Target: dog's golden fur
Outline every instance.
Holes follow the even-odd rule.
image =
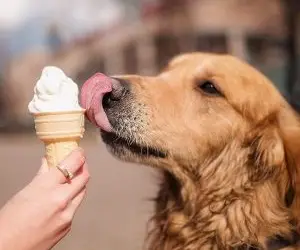
[[[119,134],[127,135],[128,140],[166,152],[166,158],[140,156],[124,149],[121,153],[113,152],[123,160],[134,161],[159,168],[162,172],[163,180],[156,202],[156,211],[152,221],[154,226],[149,235],[149,250],[161,250],[232,249],[238,246],[254,245],[266,250],[266,242],[276,235],[288,237],[293,229],[293,225],[297,225],[300,211],[300,188],[299,184],[300,156],[300,124],[296,114],[268,79],[249,65],[231,56],[200,53],[178,55],[162,73],[155,77],[129,76],[119,76],[129,82],[134,96],[129,103],[132,114],[137,110],[139,119],[135,119],[131,132],[119,130]],[[221,96],[210,96],[198,88],[203,82],[211,81],[220,92]],[[290,187],[296,192],[291,206],[286,206],[285,197]]]

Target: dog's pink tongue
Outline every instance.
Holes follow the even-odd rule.
[[[112,91],[112,80],[108,77],[103,74],[97,73],[86,81],[83,85],[81,89],[81,93],[80,97],[82,106],[86,111],[86,115],[89,120],[104,131],[111,132],[112,128],[102,106],[102,100],[104,95]]]

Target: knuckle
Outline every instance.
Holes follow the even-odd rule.
[[[60,219],[61,223],[67,228],[71,228],[73,218],[73,214],[71,212],[67,211],[62,213],[61,212]]]
[[[78,150],[76,156],[77,160],[78,160],[83,164],[85,161],[85,156],[83,150]]]
[[[88,182],[89,181],[91,177],[89,173],[87,173],[85,177],[86,182]]]
[[[85,163],[86,159],[84,155],[82,154],[80,157],[80,164],[81,166]]]
[[[68,155],[68,157],[62,162],[66,165],[71,165],[75,167],[79,167],[83,165],[85,162],[85,156],[83,151],[81,150],[76,150],[74,151]]]
[[[55,205],[56,205],[59,210],[63,210],[67,207],[68,203],[67,197],[61,194],[57,194],[57,193],[53,195],[53,201]]]

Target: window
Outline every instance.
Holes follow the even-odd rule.
[[[208,34],[210,35],[204,34],[206,35],[198,35],[196,40],[196,49],[199,51],[209,52],[220,53],[226,53],[228,49],[227,48],[227,42],[225,34]]]
[[[287,53],[285,41],[284,39],[279,39],[275,37],[260,35],[251,35],[246,38],[246,44],[248,51],[248,55],[249,61],[253,66],[257,68],[269,78],[275,85],[284,96],[288,97],[289,95],[286,84],[287,74]]]
[[[172,35],[165,34],[161,34],[156,37],[155,38],[155,45],[157,49],[157,57],[156,55],[158,68],[160,70],[165,67],[170,59],[180,53],[179,39],[176,36]]]
[[[138,70],[138,66],[137,49],[135,43],[132,42],[126,46],[125,45],[124,54],[124,61],[125,59],[124,65],[124,69],[127,75],[128,74],[136,74]]]
[[[286,56],[285,41],[274,37],[259,35],[250,35],[252,36],[248,36],[246,43],[247,43],[247,47],[249,52],[249,56],[250,62],[256,65],[261,66],[265,65],[266,66],[277,66],[282,63]]]

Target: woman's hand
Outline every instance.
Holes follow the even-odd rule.
[[[83,151],[82,149],[77,149],[68,156],[60,165],[74,175],[71,181],[67,181],[66,177],[57,168],[49,169],[44,158],[43,163],[39,172],[32,182],[11,199],[0,211],[0,250],[43,250],[50,249],[70,231],[72,220],[77,209],[81,203],[86,193],[86,185],[89,179],[89,175]]]

